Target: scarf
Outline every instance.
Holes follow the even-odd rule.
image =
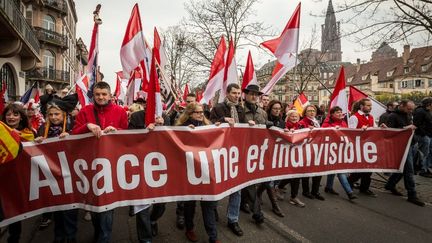
[[[239,117],[238,115],[236,106],[238,105],[238,102],[232,102],[226,97],[224,101],[224,102],[230,109],[231,118],[233,118],[235,122],[235,123],[239,123]]]

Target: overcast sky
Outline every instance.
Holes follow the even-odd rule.
[[[92,13],[98,3],[102,4],[100,17],[102,18],[103,22],[99,29],[99,63],[102,72],[105,76],[105,80],[113,84],[115,77],[115,72],[121,70],[119,53],[126,27],[132,8],[135,3],[139,4],[144,32],[147,39],[152,43],[154,26],[161,30],[179,23],[183,17],[186,17],[186,12],[184,8],[184,3],[190,0],[101,0],[97,1],[91,0],[75,0],[78,18],[77,29],[77,38],[81,37],[89,48],[93,21]],[[255,7],[255,16],[252,16],[253,20],[261,21],[272,28],[279,35],[292,14],[299,1],[293,0],[261,0]],[[310,13],[317,15],[322,14],[327,8],[328,0],[302,0],[302,6],[299,47],[311,38],[311,31],[315,25],[320,39],[321,26],[324,22],[324,17],[312,17]],[[362,48],[346,39],[342,39],[342,43],[343,61],[349,61],[354,62],[358,57],[362,60],[369,60],[372,52],[363,50]],[[256,71],[272,57],[270,55],[257,52],[253,52],[253,57]],[[243,66],[246,61],[247,50],[237,52],[236,56],[237,64]],[[313,48],[320,49],[320,40]],[[402,46],[392,46],[400,52]],[[342,0],[333,0],[334,4]]]

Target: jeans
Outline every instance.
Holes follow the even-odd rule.
[[[151,224],[155,222],[162,216],[165,211],[165,203],[159,203],[157,204],[153,204],[152,209],[150,214],[150,207],[146,208],[147,209],[142,210],[136,214],[136,223],[138,238],[139,242],[142,243],[151,242],[152,240]]]
[[[432,144],[431,137],[427,136],[422,136],[424,137],[417,136],[418,146],[418,150],[422,152],[423,156],[421,167],[422,171],[427,172],[429,167],[431,167],[432,165],[432,154],[431,152],[432,148]]]
[[[338,173],[337,176],[343,188],[347,194],[349,194],[353,192],[353,191],[348,181],[347,176],[347,175],[343,173]],[[336,175],[336,174],[329,174],[328,176],[327,174],[327,179],[326,188],[331,189],[333,188],[334,179]]]
[[[210,242],[218,240],[217,239],[216,217],[215,215],[217,205],[217,201],[201,201],[201,207],[202,213],[205,229],[209,237]],[[196,205],[196,201],[186,201],[184,204],[184,210],[185,222],[186,230],[193,230],[194,226],[193,218],[194,219]]]
[[[238,191],[233,193],[229,196],[229,200],[227,208],[227,213],[228,223],[234,223],[238,222],[240,210],[241,196],[241,191]]]
[[[404,166],[403,173],[394,173],[390,176],[386,185],[385,184],[385,188],[389,190],[395,188],[397,183],[403,178],[404,178],[404,182],[405,190],[406,188],[408,194],[408,198],[417,198],[417,194],[416,194],[414,177],[413,154],[413,147],[415,146],[410,146],[410,147],[406,161]]]
[[[70,209],[72,210],[58,211],[54,212],[54,220],[55,224],[54,226],[55,240],[58,241],[71,240],[75,240],[76,238],[76,234],[78,229],[77,225],[78,213],[78,209]]]
[[[113,218],[114,210],[104,211],[106,212],[96,213],[92,213],[92,221],[94,228],[95,233],[94,238],[95,242],[98,243],[106,243],[110,242],[112,232]]]

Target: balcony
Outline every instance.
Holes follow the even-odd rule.
[[[34,27],[36,35],[40,42],[57,46],[63,49],[67,49],[68,48],[68,44],[66,36],[53,31],[49,30],[39,27]]]
[[[1,31],[2,39],[2,47],[0,52],[0,56],[13,56],[20,52],[20,56],[35,58],[39,62],[39,55],[40,47],[39,42],[34,33],[31,27],[27,22],[25,18],[19,9],[14,0],[0,0],[0,25],[3,27]],[[16,42],[19,41],[23,42],[22,49],[21,51],[21,44]]]
[[[48,81],[60,83],[69,83],[70,79],[70,73],[66,71],[55,70],[50,68],[44,67],[40,67],[26,73],[26,79],[29,80],[35,80]]]
[[[51,9],[60,13],[61,14],[66,15],[67,13],[67,6],[65,1],[63,0],[44,0],[42,1],[45,7]]]

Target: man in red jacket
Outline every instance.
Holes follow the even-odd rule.
[[[105,82],[98,82],[94,85],[93,96],[94,104],[91,104],[81,109],[76,118],[74,126],[72,130],[72,134],[81,134],[91,132],[98,138],[100,138],[102,134],[113,132],[117,130],[128,129],[128,124],[127,115],[123,108],[117,105],[111,103],[111,90],[109,84]],[[109,242],[111,237],[113,218],[113,210],[109,210],[101,213],[92,213],[92,220],[95,231],[94,242],[101,243]]]

